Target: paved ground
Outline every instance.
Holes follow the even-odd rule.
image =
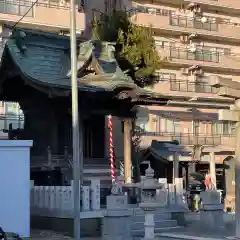
[[[218,229],[216,232],[205,229],[199,222],[200,216],[199,214],[192,213],[187,216],[187,221],[193,223],[187,227],[179,229],[178,231],[170,232],[158,236],[158,240],[174,240],[178,239],[178,240],[182,239],[189,240],[212,240],[216,239],[231,240],[233,239],[235,227],[234,220],[234,215],[225,213],[224,216],[224,221],[226,226],[225,229]],[[71,240],[75,239],[66,235],[46,230],[47,231],[41,230],[32,230],[31,237],[32,240]],[[85,238],[85,237],[80,240],[101,240],[101,238]],[[138,240],[139,238],[135,238]]]
[[[67,236],[63,234],[57,233],[52,231],[44,230],[32,230],[31,235],[31,240],[73,240],[74,238]],[[81,238],[81,240],[99,240],[102,238]]]

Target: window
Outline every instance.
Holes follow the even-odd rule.
[[[210,86],[208,82],[208,78],[203,76],[196,76],[195,83],[195,91],[199,93],[214,93],[216,91],[214,87]]]
[[[180,122],[177,120],[168,119],[160,117],[159,116],[159,120],[158,122],[159,126],[157,128],[158,131],[162,133],[178,133],[182,132],[180,130]]]
[[[235,134],[235,125],[237,125],[233,122],[227,121],[216,121],[212,122],[212,133],[215,135],[231,135]]]
[[[172,82],[170,81],[175,81],[176,79],[176,74],[171,73],[167,73],[157,72],[156,74],[155,72],[156,81],[161,82],[168,81]]]
[[[173,46],[174,44],[174,43],[167,41],[162,41],[156,40],[155,43],[157,47],[165,48],[169,48]]]
[[[31,8],[32,4],[32,2],[30,1],[21,0],[17,1],[4,0],[0,0],[0,12],[2,13],[18,15],[22,16],[26,14],[26,16],[31,17],[33,17],[33,8]]]

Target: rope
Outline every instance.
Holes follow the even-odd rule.
[[[114,159],[113,142],[113,135],[112,120],[112,116],[110,115],[108,116],[108,120],[109,136],[109,153],[110,161],[111,177],[112,183],[115,183],[116,181],[115,169],[114,164]]]

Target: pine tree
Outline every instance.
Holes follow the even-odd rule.
[[[160,58],[157,51],[155,46],[155,42],[150,29],[135,25],[136,24],[132,23],[128,13],[124,11],[113,11],[111,15],[102,14],[100,21],[95,18],[92,22],[92,38],[103,41],[116,42],[116,49],[115,56],[122,70],[124,71],[128,70],[128,73],[137,84],[142,87],[146,85],[152,85],[154,80],[153,75],[156,70],[160,68],[161,63]]]

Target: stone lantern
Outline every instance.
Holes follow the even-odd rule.
[[[155,239],[154,228],[155,228],[154,215],[154,211],[158,208],[165,207],[167,203],[167,194],[165,191],[161,191],[157,195],[157,190],[163,188],[163,184],[158,183],[154,178],[154,172],[150,165],[150,163],[145,173],[145,178],[141,184],[140,183],[139,187],[141,190],[142,194],[141,195],[141,201],[139,205],[140,208],[143,209],[145,217],[144,228],[145,226],[145,232],[144,239],[147,240]]]

